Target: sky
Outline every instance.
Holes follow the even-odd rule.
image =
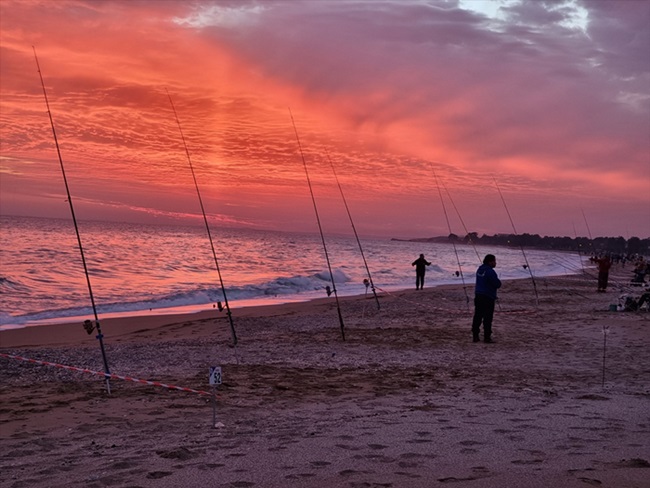
[[[316,208],[324,233],[352,233],[341,190],[359,235],[410,238],[474,232],[577,236],[650,237],[650,0],[221,0],[217,1],[133,0],[56,1],[2,0],[0,11],[0,214],[71,218],[64,181],[36,63],[38,59],[77,219],[201,225],[203,220],[196,185],[213,232],[225,227],[317,232]]]

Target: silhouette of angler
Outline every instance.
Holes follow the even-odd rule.
[[[474,302],[475,308],[472,325],[473,342],[479,342],[480,327],[482,322],[484,330],[484,343],[491,343],[492,325],[495,303],[497,296],[497,289],[501,287],[501,283],[494,269],[496,266],[496,256],[489,254],[484,257],[483,263],[477,270],[476,275],[475,298]]]
[[[419,258],[414,261],[411,265],[416,267],[416,290],[424,288],[424,279],[426,271],[426,267],[432,264],[425,259],[424,254],[420,254]]]

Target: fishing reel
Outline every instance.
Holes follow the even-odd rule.
[[[92,333],[98,325],[96,321],[86,320],[82,324],[88,335],[92,334]]]

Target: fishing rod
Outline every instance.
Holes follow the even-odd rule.
[[[603,336],[603,354],[602,381],[602,387],[604,390],[605,386],[606,360],[607,340],[607,336],[609,332],[609,324],[605,325],[604,324],[602,328]]]
[[[84,323],[84,327],[89,334],[96,329],[98,333],[96,337],[99,341],[104,367],[104,371],[107,375],[111,374],[109,368],[106,353],[103,342],[103,336],[92,289],[90,277],[85,257],[80,234],[74,210],[73,202],[69,188],[59,144],[51,111],[43,78],[35,48],[36,47],[32,46],[39,75],[52,131],[64,182],[71,215],[74,225],[79,249],[84,270],[89,294],[92,306],[94,317],[94,324],[87,320]],[[109,377],[105,378],[107,390],[110,396],[111,394]]]
[[[431,168],[433,172],[441,202],[447,225],[450,237],[449,238],[454,250],[458,265],[459,273],[463,285],[463,289],[466,297],[466,304],[469,311],[470,307],[470,301],[465,282],[461,264],[458,253],[457,248],[453,239],[451,239],[452,230],[449,219],[438,178],[432,164]]]
[[[587,221],[585,213],[583,209],[581,207],[581,212],[587,229],[590,241],[594,241],[593,240],[589,225]]]
[[[448,189],[442,180],[441,183],[446,192],[449,199],[462,225],[466,235],[475,252],[480,265],[482,262],[482,260],[475,245],[470,236],[469,232],[459,211]]]
[[[589,241],[590,251],[591,255],[594,256],[595,254],[593,245],[593,241],[592,234],[584,211],[581,207],[581,212],[586,226],[589,237],[590,243]]]
[[[478,262],[480,267],[482,263],[482,259],[480,256],[476,246],[474,242],[471,238],[467,226],[466,226],[461,214],[456,205],[448,189],[442,180],[441,183],[446,192],[449,199],[461,223],[465,233],[477,257]],[[501,301],[497,299],[496,303],[499,309],[502,310]]]
[[[304,167],[313,205],[318,226],[326,259],[332,285],[332,290],[328,290],[328,297],[332,291],[335,297],[339,320],[342,338],[345,342],[345,329],[334,278],[322,228],[315,199],[307,166],[294,119],[290,107],[289,111],[293,126]]]
[[[584,267],[584,265],[582,260],[582,256],[581,254],[579,246],[578,249],[578,254],[580,258],[580,262],[583,274],[585,270]],[[577,231],[575,226],[575,222],[572,221],[573,228],[574,232],[575,239],[577,239]]]
[[[179,130],[193,179],[203,217],[213,256],[224,300],[226,312],[229,322],[233,345],[236,346],[238,341],[226,292],[211,233],[203,203],[197,180],[195,174],[189,151],[179,119],[172,99],[168,91],[166,90]],[[219,303],[219,308],[221,311],[221,306]]]
[[[361,254],[368,277],[370,286],[374,296],[378,311],[381,308],[372,278],[363,250],[361,243],[348,206],[347,201],[344,194],[340,183],[334,166],[328,151],[326,150],[327,157],[329,161],[342,198],[345,207]]]
[[[592,234],[584,211],[581,207],[581,212],[586,226],[589,237],[590,242],[589,244],[591,249],[591,253],[592,257],[596,257],[596,253],[593,246],[593,239]],[[628,291],[632,290],[632,286],[618,283],[617,280],[609,280],[613,285],[619,287],[620,291]]]
[[[586,226],[589,237],[590,243],[589,243],[591,250],[592,255],[594,254],[593,247],[593,240],[589,225],[587,221],[585,213],[583,209],[581,207],[581,212]]]
[[[539,297],[538,293],[535,279],[530,266],[525,252],[522,244],[520,242],[520,248],[525,261],[525,268],[528,270],[531,277],[536,298],[536,302],[539,307]],[[505,209],[508,216],[514,232],[515,236],[518,236],[515,226],[514,222],[509,211],[505,200],[498,184],[495,177],[493,180],[498,191]]]

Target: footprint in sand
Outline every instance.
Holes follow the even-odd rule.
[[[596,479],[592,479],[583,477],[580,477],[577,479],[587,484],[598,486],[602,485],[602,483],[600,480]]]
[[[458,444],[460,444],[464,446],[471,446],[484,444],[482,443],[477,441],[469,440],[464,440],[466,441],[462,441]]]
[[[316,474],[314,473],[298,473],[296,476],[300,478],[311,478],[316,477]]]
[[[175,449],[166,451],[161,450],[156,452],[160,457],[168,459],[177,459],[185,461],[194,458],[199,455],[183,447]]]
[[[538,464],[543,463],[543,460],[539,459],[536,459],[532,460],[514,460],[510,462],[513,464],[521,465],[525,465]]]
[[[644,459],[640,458],[634,458],[629,460],[625,459],[618,462],[610,463],[612,466],[619,468],[650,468],[650,462]]]
[[[329,465],[332,463],[325,461],[314,461],[310,462],[310,464],[315,467],[324,467]]]
[[[151,479],[160,479],[169,476],[173,474],[172,472],[162,471],[152,471],[154,472],[149,472],[146,476],[146,478]]]
[[[375,450],[380,450],[385,449],[389,446],[378,444],[368,444],[368,447]]]
[[[447,477],[443,478],[439,478],[438,481],[442,483],[450,483],[455,482],[472,481],[477,479],[479,478],[471,477],[462,478],[450,477]]]
[[[335,446],[339,448],[348,450],[355,451],[361,450],[361,448],[360,447],[343,444],[336,444]]]

